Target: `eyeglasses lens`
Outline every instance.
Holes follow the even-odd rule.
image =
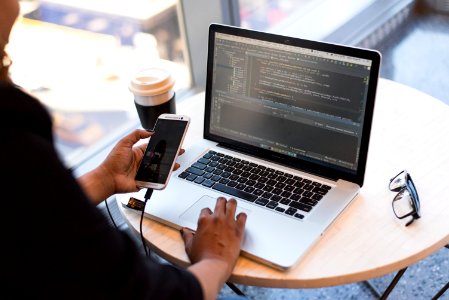
[[[395,197],[393,200],[393,206],[394,212],[398,218],[402,218],[408,215],[409,215],[415,211],[415,209],[411,196],[409,192],[406,188],[403,188]]]

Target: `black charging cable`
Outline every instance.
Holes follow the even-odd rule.
[[[145,253],[147,257],[150,257],[150,250],[151,249],[147,248],[143,234],[142,227],[145,208],[147,202],[151,197],[154,189],[148,188],[145,194],[144,198],[144,202],[143,207],[141,212],[140,225],[140,235],[142,243]]]

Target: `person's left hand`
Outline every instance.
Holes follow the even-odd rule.
[[[139,190],[134,179],[140,162],[144,154],[147,144],[148,143],[133,147],[140,139],[150,138],[149,137],[154,134],[144,130],[136,130],[131,133],[120,140],[100,166],[113,181],[114,187],[114,193],[134,192]],[[174,169],[179,168],[179,164],[176,163]],[[185,153],[182,148],[179,154]]]

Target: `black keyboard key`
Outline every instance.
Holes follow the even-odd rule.
[[[265,185],[262,189],[267,192],[271,192],[274,188],[273,187],[269,185]]]
[[[283,191],[283,190],[279,188],[275,188],[270,192],[277,195],[280,195]]]
[[[282,198],[281,196],[277,195],[273,195],[271,198],[272,202],[273,201],[279,202]]]
[[[257,189],[253,192],[254,195],[259,196],[263,194],[264,193],[263,190]]]
[[[284,212],[286,210],[284,208],[280,207],[276,207],[275,210],[280,212]]]
[[[203,175],[204,178],[209,179],[214,175],[211,173],[207,173]]]
[[[203,157],[205,159],[209,159],[214,155],[210,153],[206,153]]]
[[[284,172],[280,171],[275,171],[276,174],[280,175],[284,175]]]
[[[265,187],[265,184],[259,182],[255,184],[254,187],[258,189],[263,189],[261,188]]]
[[[300,181],[304,178],[302,178],[298,176],[294,176],[293,179],[295,179],[296,181]]]
[[[303,189],[310,191],[313,190],[314,186],[310,184],[305,184],[307,185],[303,186]]]
[[[245,184],[241,183],[238,184],[234,187],[239,190],[245,190],[243,189],[247,186]]]
[[[211,177],[210,180],[217,182],[218,181],[221,179],[221,176],[217,175],[215,175]]]
[[[292,201],[286,198],[281,198],[283,199],[279,202],[282,204],[287,205],[291,204],[289,203]]]
[[[283,182],[286,181],[287,178],[284,176],[278,176],[276,180],[279,182]]]
[[[189,173],[187,172],[182,172],[182,173],[178,175],[178,177],[184,179],[188,176],[189,176]]]
[[[293,184],[297,181],[295,180],[290,178],[288,179],[284,182],[288,185],[295,185]]]
[[[197,177],[194,181],[195,183],[200,184],[206,179],[203,177]]]
[[[216,175],[220,175],[224,172],[222,170],[218,169],[217,169],[213,171],[213,174]]]
[[[235,187],[237,184],[237,182],[235,181],[230,181],[227,185],[231,187]]]
[[[231,173],[236,169],[234,167],[229,166],[223,170]]]
[[[293,192],[295,194],[301,195],[304,191],[304,190],[300,188],[296,188]]]
[[[220,157],[224,157],[224,154],[220,153],[216,153],[216,156]]]
[[[215,183],[214,181],[210,180],[206,180],[201,184],[204,186],[208,187],[212,187]]]
[[[258,165],[254,163],[250,163],[249,166],[253,167],[254,169],[254,167],[258,167]]]
[[[216,167],[220,164],[217,162],[213,161],[208,165],[211,167]]]
[[[269,199],[273,196],[273,194],[268,192],[264,192],[266,193],[263,193],[262,197]]]
[[[310,197],[314,195],[313,192],[309,191],[304,191],[302,194],[303,197]]]
[[[288,198],[293,194],[291,192],[285,191],[282,193],[281,194],[282,197]]]
[[[324,195],[326,195],[327,194],[329,190],[321,188],[316,187],[316,189],[315,187],[312,191],[317,194]]]
[[[270,201],[266,206],[268,208],[273,209],[277,207],[278,205],[278,203],[274,201]]]
[[[207,167],[205,166],[207,165],[197,162],[193,164],[192,163],[192,167],[194,167],[198,169],[203,170]]]
[[[192,174],[194,174],[198,176],[202,176],[205,172],[196,168],[190,167],[186,170],[186,171]]]
[[[303,179],[302,182],[306,183],[304,184],[308,184],[312,183],[312,180],[307,179]]]
[[[316,187],[321,187],[321,184],[317,182],[312,182],[312,186],[313,185]]]
[[[254,187],[248,186],[243,190],[246,192],[251,193],[255,190]]]
[[[229,172],[224,171],[221,175],[222,177],[227,178],[231,176],[231,173]]]
[[[239,175],[243,173],[244,172],[240,169],[235,169],[233,172],[233,174]]]
[[[322,199],[324,197],[322,195],[318,194],[314,194],[314,196],[313,194],[311,198],[314,200],[317,200],[318,201]]]
[[[258,179],[258,182],[262,183],[266,183],[268,180],[268,178],[264,177],[262,177]]]
[[[229,179],[223,178],[222,179],[221,178],[219,182],[223,184],[227,184],[231,181]]]
[[[303,203],[293,201],[291,202],[290,202],[289,206],[295,208],[299,209],[306,212],[310,212],[312,209],[312,207]]]
[[[301,197],[301,196],[297,194],[294,194],[289,198],[294,201],[298,201]]]
[[[293,178],[293,175],[286,173],[283,175],[288,178]]]
[[[219,183],[216,183],[212,188],[221,192],[240,198],[248,201],[253,202],[257,199],[257,196],[251,194],[237,189],[233,188],[228,185],[224,185]]]
[[[303,219],[304,217],[304,215],[297,213],[293,216],[300,219]]]
[[[269,203],[269,200],[264,198],[259,198],[254,202],[259,205],[264,206]]]
[[[277,183],[277,181],[272,179],[271,179],[267,181],[266,184],[271,186],[275,186]]]
[[[213,167],[208,167],[203,171],[210,173],[214,171],[216,169]]]
[[[210,163],[210,160],[203,157],[204,158],[201,158],[197,161],[200,163],[207,165]]]
[[[194,181],[198,176],[194,174],[190,174],[190,175],[186,177],[186,180],[190,181]]]
[[[246,183],[246,185],[250,186],[254,186],[256,183],[256,181],[252,180],[248,180]]]
[[[274,186],[281,189],[283,189],[286,185],[286,184],[281,182],[278,183]]]
[[[324,184],[323,183],[322,188],[325,189],[330,190],[331,188],[332,187]]]
[[[285,215],[286,214],[293,216],[297,211],[297,209],[291,207],[289,208],[285,211]]]
[[[291,192],[296,188],[294,186],[288,185],[283,189],[289,192]]]
[[[241,183],[245,183],[249,180],[248,179],[244,177],[240,177],[237,181],[237,182]]]
[[[305,197],[302,197],[300,200],[300,202],[306,204],[310,206],[315,206],[318,202],[309,198]]]
[[[233,181],[237,180],[239,177],[239,176],[235,174],[231,174],[233,175],[229,176],[229,179]]]

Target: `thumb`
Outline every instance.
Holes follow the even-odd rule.
[[[191,230],[191,229],[184,227],[182,228],[181,229],[181,234],[185,244],[185,247],[188,253],[188,249],[190,249],[193,239],[194,235],[194,231]]]

